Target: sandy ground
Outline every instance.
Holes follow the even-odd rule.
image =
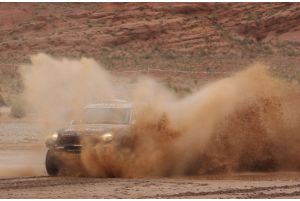
[[[69,178],[65,177],[53,178],[44,176],[38,177],[14,178],[0,179],[0,198],[300,198],[300,182],[298,173],[278,173],[275,175],[269,175],[274,179],[267,179],[263,177],[268,175],[253,174],[236,177],[237,175],[224,178],[161,178],[141,179],[83,178]]]
[[[43,144],[44,137],[33,123],[19,122],[1,122],[0,128],[0,198],[300,198],[300,172],[253,173],[244,173],[221,175],[211,175],[195,177],[171,178],[153,178],[133,179],[111,178],[84,178],[62,177],[47,177],[44,166],[45,154],[46,150]]]

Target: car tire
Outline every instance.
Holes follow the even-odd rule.
[[[49,176],[57,176],[59,174],[60,170],[59,160],[58,159],[54,151],[52,150],[48,150],[46,156],[46,161],[45,163],[47,172]]]

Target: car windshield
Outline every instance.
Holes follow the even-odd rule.
[[[131,112],[131,108],[89,108],[84,110],[83,122],[89,124],[129,124]]]

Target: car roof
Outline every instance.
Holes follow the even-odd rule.
[[[109,108],[132,108],[132,104],[129,102],[125,100],[121,100],[117,99],[116,100],[106,101],[101,101],[100,103],[90,104],[85,106],[84,109],[92,109]]]

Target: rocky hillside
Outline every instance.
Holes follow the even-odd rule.
[[[243,68],[251,62],[259,60],[271,64],[276,71],[292,78],[300,79],[299,63],[300,59],[300,3],[0,3],[0,71],[2,79],[0,85],[3,91],[19,91],[21,83],[11,81],[18,80],[17,69],[17,64],[28,61],[29,55],[34,53],[43,52],[58,56],[80,57],[84,56],[93,57],[102,63],[109,69],[141,69],[150,67],[165,69],[198,70],[211,72],[218,71],[235,71]]]

